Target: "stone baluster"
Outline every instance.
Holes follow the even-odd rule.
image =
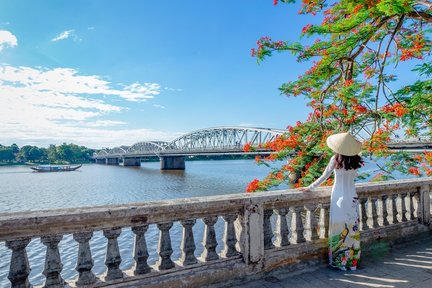
[[[414,214],[415,220],[416,218],[419,223],[421,222],[421,218],[420,203],[420,193],[413,193],[413,199],[414,205],[413,203],[414,209]]]
[[[328,238],[329,228],[329,211],[330,205],[329,203],[325,203],[323,204],[319,204],[318,206],[320,210],[319,225],[319,238],[321,239]]]
[[[159,270],[165,270],[170,269],[175,267],[175,265],[171,258],[172,253],[173,253],[169,231],[173,225],[172,221],[167,223],[163,223],[157,224],[157,226],[160,231],[158,247],[159,259],[157,266]]]
[[[420,195],[419,196],[420,199],[419,204],[420,208],[419,206],[420,223],[424,224],[425,225],[429,225],[431,221],[431,199],[430,201],[431,187],[432,185],[422,185],[419,190]]]
[[[234,222],[238,216],[235,214],[230,214],[232,215],[227,215],[223,216],[223,217],[225,221],[224,240],[225,244],[224,249],[222,252],[222,256],[225,257],[232,257],[237,255],[240,253],[236,250],[236,246],[237,240],[235,231]]]
[[[405,200],[407,193],[400,193],[398,196],[397,201],[398,219],[399,222],[405,222],[407,221],[406,212],[407,212]]]
[[[149,255],[146,242],[145,235],[148,229],[148,225],[146,224],[144,225],[136,226],[132,227],[132,231],[135,235],[134,252],[134,258],[135,262],[134,271],[134,275],[139,275],[149,273],[151,270],[147,262]]]
[[[299,207],[290,207],[289,209],[292,214],[291,221],[291,232],[290,243],[292,244],[296,244],[300,243],[305,242],[305,239],[303,234],[304,230],[303,221],[302,223],[301,212],[305,209],[301,206]]]
[[[368,216],[367,218],[366,207],[367,198],[362,198],[360,199],[359,200],[360,207],[359,212],[359,217],[360,223],[359,227],[361,231],[368,230],[369,228],[367,222]]]
[[[78,286],[83,286],[92,284],[96,283],[97,279],[92,270],[93,265],[94,267],[94,262],[91,253],[89,242],[93,235],[93,232],[79,232],[73,234],[73,239],[79,243],[76,271],[78,271],[79,275],[76,284]]]
[[[399,223],[398,219],[397,200],[398,195],[396,194],[394,194],[389,196],[389,202],[388,200],[389,208],[388,210],[389,214],[388,218],[390,224],[394,224]]]
[[[58,247],[59,242],[63,239],[63,235],[50,235],[46,236],[42,236],[41,241],[47,248],[46,252],[45,265],[43,275],[45,275],[46,279],[44,287],[55,287],[62,288],[67,284],[61,276],[61,272],[63,267]]]
[[[417,193],[413,192],[410,192],[412,193],[408,193],[407,198],[409,203],[408,208],[409,206],[409,215],[407,215],[408,219],[411,220],[416,220],[417,218],[415,212],[415,199],[414,195]]]
[[[289,236],[289,232],[286,215],[288,214],[288,209],[284,208],[279,208],[281,209],[276,209],[275,211],[277,215],[276,225],[276,229],[275,233],[276,237],[275,245],[278,247],[286,246],[290,244],[288,236]]]
[[[368,205],[367,214],[367,224],[369,228],[377,228],[378,226],[378,219],[377,208],[376,204],[377,198],[373,197],[368,197],[367,201]]]
[[[273,214],[273,209],[265,209],[264,212],[263,222],[264,240],[264,249],[266,250],[275,248],[274,247],[274,245],[272,241],[274,235],[270,219]]]
[[[197,260],[194,254],[196,247],[192,228],[195,225],[196,221],[195,219],[189,219],[187,220],[183,220],[182,219],[181,224],[183,227],[183,232],[181,246],[181,256],[180,261],[183,266],[191,265],[197,263]]]
[[[217,221],[218,217],[216,216],[209,216],[211,217],[207,217],[203,218],[203,222],[205,223],[205,227],[203,243],[204,249],[201,256],[202,260],[205,262],[218,259],[220,258],[216,252],[217,243],[215,230],[214,226]]]
[[[389,225],[387,207],[387,203],[388,195],[384,195],[380,197],[382,198],[378,198],[379,209],[380,211],[378,221],[380,226],[387,226]]]
[[[405,206],[405,210],[404,214],[407,222],[408,221],[411,220],[411,210],[412,208],[411,203],[411,199],[409,191],[408,193],[404,193],[403,197],[402,201],[403,200]]]
[[[118,243],[117,239],[121,233],[121,228],[113,228],[111,229],[107,229],[103,230],[103,234],[108,240],[105,264],[108,268],[106,277],[105,278],[106,281],[123,278],[123,273],[119,267],[122,260],[120,255]]]
[[[25,248],[29,243],[31,239],[29,238],[25,238],[23,239],[6,241],[6,247],[12,250],[12,252],[8,277],[11,283],[11,288],[26,288],[31,287],[30,282],[29,284],[28,276],[31,270]]]
[[[305,229],[305,237],[307,241],[311,241],[319,239],[319,236],[317,232],[317,224],[314,212],[315,208],[315,204],[307,204],[309,205],[305,205],[306,212]]]

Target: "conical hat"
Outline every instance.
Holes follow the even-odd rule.
[[[361,142],[356,139],[355,137],[350,134],[346,132],[344,133],[340,133],[332,135],[328,137],[326,142],[329,148],[333,150],[336,153],[347,156],[353,156],[359,154],[361,151],[362,146]]]

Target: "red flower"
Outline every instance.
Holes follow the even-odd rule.
[[[256,191],[259,187],[259,181],[258,179],[254,179],[253,181],[248,184],[246,192],[248,192],[248,193]]]
[[[416,176],[420,176],[420,172],[418,168],[414,167],[410,167],[408,170],[409,173],[412,174]]]
[[[347,87],[352,85],[354,81],[351,79],[347,80],[345,80],[345,86],[347,86]]]
[[[304,34],[314,25],[310,24],[308,24],[302,28],[302,34]]]
[[[252,147],[250,143],[246,143],[243,148],[244,152],[248,152],[252,151]]]
[[[354,106],[353,107],[353,108],[356,112],[363,113],[367,112],[367,108],[359,104]]]

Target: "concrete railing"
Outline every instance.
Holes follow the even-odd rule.
[[[265,272],[284,266],[294,269],[326,261],[330,194],[330,187],[323,187],[314,192],[302,192],[291,190],[172,200],[124,205],[31,212],[0,214],[0,242],[5,241],[7,247],[12,251],[8,276],[12,287],[30,287],[28,276],[31,269],[25,248],[32,239],[39,238],[47,248],[44,269],[45,287],[63,287],[64,285],[94,287],[116,285],[115,287],[198,287],[208,284]],[[390,241],[399,240],[429,230],[430,214],[430,194],[432,178],[423,178],[356,185],[360,201],[360,226],[363,250],[379,241]],[[58,246],[63,236],[71,233],[78,244],[76,259],[77,279],[63,279],[61,273],[63,265]],[[105,275],[95,275],[92,270],[94,261],[89,242],[95,231],[102,231],[107,240],[105,259],[106,271]],[[120,269],[121,260],[118,238],[124,228],[130,228],[134,234],[133,268],[125,272]],[[146,232],[153,224],[159,229],[158,252],[159,261],[152,265],[147,264],[148,254]],[[179,259],[172,259],[173,247],[169,231],[175,222],[180,222],[183,230]],[[197,258],[195,233],[192,229],[198,219],[204,223],[203,240],[203,252]],[[214,223],[221,218],[224,223],[223,240],[218,242]],[[216,249],[219,244],[223,249]]]

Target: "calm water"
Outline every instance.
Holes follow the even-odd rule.
[[[0,212],[36,210],[115,204],[121,204],[154,200],[238,193],[244,192],[247,185],[254,177],[261,178],[268,172],[268,168],[261,166],[257,166],[253,160],[240,160],[230,161],[221,160],[217,161],[187,161],[185,171],[159,171],[159,162],[152,162],[142,163],[142,167],[125,167],[98,165],[85,165],[80,169],[74,172],[62,173],[34,173],[27,167],[0,167]],[[77,276],[75,269],[78,246],[71,235],[65,235],[59,246],[64,267],[62,273],[64,279],[71,279]],[[39,239],[34,239],[27,248],[30,264],[32,269],[30,277],[32,284],[39,285],[45,280],[42,274],[46,247],[41,244]],[[93,237],[91,243],[92,254],[95,261],[94,272],[99,275],[105,271],[104,260],[106,245],[106,241],[101,232],[96,232]],[[122,259],[121,269],[130,268],[132,264],[133,234],[129,229],[123,229],[119,241]],[[0,247],[0,287],[9,287],[9,281],[7,275],[9,268],[10,252],[1,242]],[[154,263],[157,259],[156,251],[158,235],[158,229],[152,224],[146,234],[150,254],[149,263]],[[181,236],[181,226],[176,222],[171,231],[174,252],[173,259],[178,259]],[[202,251],[202,238],[203,224],[200,219],[194,227],[195,237],[197,244],[197,257]],[[222,232],[223,220],[219,219],[216,225],[217,232]],[[221,243],[222,233],[217,233],[219,243]],[[219,251],[223,248],[219,245]]]

